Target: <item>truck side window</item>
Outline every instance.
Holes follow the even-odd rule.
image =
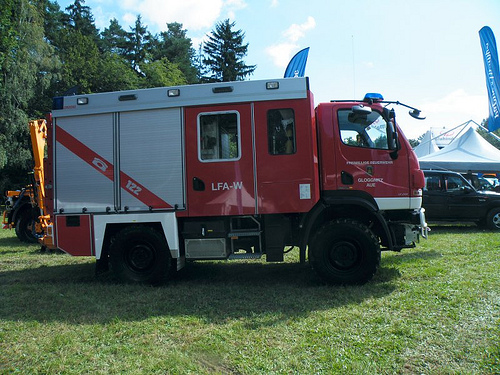
[[[350,109],[342,109],[338,111],[339,128],[341,139],[343,143],[350,146],[381,149],[389,149],[387,138],[389,124],[387,122],[380,113],[374,111],[371,113],[366,115],[353,113]]]
[[[217,161],[236,160],[240,158],[240,149],[239,130],[240,132],[239,115],[237,112],[226,112],[222,113],[201,113],[198,117],[198,145],[199,159],[202,161]]]
[[[267,112],[268,134],[268,147],[270,155],[279,155],[294,154],[296,150],[295,123],[294,109],[287,108],[289,109],[272,109]]]

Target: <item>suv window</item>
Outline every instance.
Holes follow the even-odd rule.
[[[430,176],[426,176],[425,179],[425,185],[424,190],[433,191],[441,191],[444,189],[443,188],[440,176],[432,175]]]
[[[446,175],[445,178],[445,182],[446,190],[451,192],[456,191],[463,190],[466,186],[470,186],[469,185],[465,179],[464,179],[460,176],[450,175]]]

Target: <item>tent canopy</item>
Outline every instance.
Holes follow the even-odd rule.
[[[415,147],[414,151],[416,154],[418,158],[428,155],[435,152],[439,151],[439,147],[437,146],[436,142],[432,137],[431,131],[430,130],[425,133],[423,138],[419,145]]]
[[[419,161],[421,169],[435,169],[450,170],[460,172],[465,172],[469,171],[476,172],[500,172],[500,151],[488,142],[471,127],[463,135],[457,138],[447,146],[438,151],[425,156],[419,157]]]

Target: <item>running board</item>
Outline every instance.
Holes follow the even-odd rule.
[[[262,254],[263,253],[244,253],[240,254],[233,254],[229,255],[228,259],[230,260],[239,259],[257,259],[261,258]]]

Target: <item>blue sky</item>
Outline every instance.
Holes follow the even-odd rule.
[[[84,4],[90,7],[100,30],[108,27],[110,18],[116,18],[127,31],[139,13],[150,32],[155,33],[165,30],[167,22],[181,22],[196,48],[217,22],[227,18],[236,22],[236,28],[244,31],[249,47],[246,63],[258,65],[252,79],[281,78],[290,58],[302,48],[310,47],[306,72],[317,103],[337,99],[361,99],[366,92],[381,92],[387,100],[397,100],[423,110],[428,118],[424,121],[413,120],[402,106],[396,107],[399,122],[408,138],[416,138],[430,127],[454,127],[469,120],[479,122],[488,116],[486,84],[478,32],[485,25],[490,26],[497,37],[497,45],[500,38],[500,0],[412,0],[349,1],[321,0],[296,1],[292,0],[125,0],[118,2],[107,0],[86,0]],[[58,4],[64,9],[74,1],[62,1]]]

